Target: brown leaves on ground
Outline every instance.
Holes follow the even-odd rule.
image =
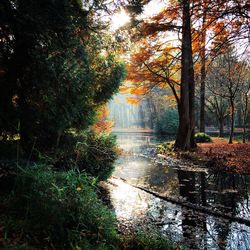
[[[213,138],[213,143],[206,143],[198,144],[198,148],[196,153],[198,157],[202,159],[207,163],[206,165],[220,171],[224,171],[233,173],[246,174],[250,175],[250,142],[246,143],[240,143],[228,144],[225,140],[217,138]]]

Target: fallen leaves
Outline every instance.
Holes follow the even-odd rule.
[[[198,157],[200,157],[209,163],[210,161],[210,166],[220,171],[224,171],[233,173],[244,174],[250,175],[250,143],[244,143],[228,144],[225,140],[213,139],[213,143],[208,143],[198,144],[198,149],[196,153]]]

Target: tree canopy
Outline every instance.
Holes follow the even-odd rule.
[[[20,133],[22,143],[29,148],[34,144],[47,147],[54,146],[59,143],[60,137],[66,130],[73,127],[83,129],[93,123],[94,114],[97,107],[107,101],[117,91],[121,81],[125,75],[125,67],[114,54],[107,49],[107,41],[98,34],[98,26],[90,12],[85,11],[77,1],[64,0],[56,1],[49,0],[45,1],[13,1],[4,0],[1,4],[0,12],[1,20],[0,34],[1,38],[0,77],[1,98],[0,129],[1,134],[11,133],[13,134]]]
[[[132,54],[128,69],[128,76],[129,86],[121,88],[123,91],[134,94],[145,95],[156,87],[170,88],[179,108],[179,116],[181,120],[183,115],[189,113],[194,113],[194,84],[200,85],[200,129],[204,132],[205,106],[205,84],[206,72],[209,62],[212,62],[219,53],[224,53],[222,49],[236,41],[246,46],[246,39],[248,35],[248,20],[249,16],[247,10],[248,5],[246,1],[213,1],[206,0],[202,1],[169,1],[162,10],[156,15],[145,20],[140,27],[142,34],[137,42],[137,46]],[[190,146],[182,146],[185,137],[183,133],[179,138],[183,142],[178,144],[180,148],[189,148]],[[185,92],[187,100],[192,98],[183,106],[183,95]],[[185,63],[187,63],[186,67],[186,77],[182,74],[185,70]],[[183,112],[190,102],[190,109]],[[184,90],[182,86],[191,85]],[[194,114],[189,118],[194,121]],[[191,141],[187,145],[194,145]],[[186,124],[194,123],[190,121]]]

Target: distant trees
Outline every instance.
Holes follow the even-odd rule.
[[[98,24],[92,18],[91,13],[85,10],[78,1],[64,0],[15,1],[3,0],[0,4],[0,47],[1,51],[0,58],[0,100],[0,135],[19,133],[24,147],[28,150],[34,145],[47,148],[58,146],[61,137],[69,127],[86,129],[93,122],[95,111],[99,105],[107,101],[117,91],[121,81],[125,75],[124,65],[118,61],[114,54],[110,53],[108,43],[98,35]],[[91,26],[96,28],[95,32],[91,31]]]
[[[247,26],[249,16],[247,10],[248,6],[246,1],[231,1],[230,3],[227,1],[220,1],[202,0],[200,1],[194,1],[192,6],[193,34],[193,51],[197,62],[195,66],[196,68],[196,74],[199,75],[197,82],[200,88],[199,95],[199,104],[200,108],[199,117],[199,128],[200,132],[205,132],[205,95],[206,91],[205,84],[208,61],[209,57],[216,57],[224,46],[236,41],[243,41],[247,36],[248,30]]]
[[[235,116],[237,103],[241,102],[244,107],[243,109],[244,123],[246,126],[246,115],[248,111],[248,96],[250,76],[249,75],[249,66],[246,61],[238,59],[235,53],[231,47],[225,53],[217,57],[214,61],[209,68],[207,80],[207,88],[209,92],[207,99],[207,108],[214,110],[219,123],[220,131],[220,136],[223,136],[223,128],[226,115],[230,115],[230,132],[229,143],[232,143],[233,139],[234,130],[235,124]],[[237,111],[241,113],[241,110]],[[244,128],[245,131],[245,125]]]
[[[243,143],[247,142],[246,141],[246,134],[247,120],[250,110],[249,104],[250,94],[250,74],[249,70],[250,70],[249,68],[247,69],[248,73],[248,78],[244,85],[244,87],[242,89],[240,101],[241,110],[239,111],[242,112],[243,118]]]
[[[156,125],[156,131],[161,134],[170,134],[175,135],[177,132],[178,126],[179,124],[178,113],[177,109],[173,108],[170,108],[166,110],[165,111],[161,116],[157,122]]]
[[[220,95],[219,94],[215,95],[214,96],[213,92],[209,90],[212,89],[216,88],[219,83],[219,85],[221,84],[217,81],[213,79],[213,74],[209,74],[207,75],[206,84],[207,89],[206,100],[206,108],[215,116],[216,120],[218,123],[219,132],[219,136],[222,137],[224,136],[224,127],[225,121],[228,115],[228,101]]]

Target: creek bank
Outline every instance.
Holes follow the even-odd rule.
[[[197,172],[202,169],[211,170],[215,172],[220,172],[232,174],[250,175],[250,142],[246,143],[240,143],[228,144],[225,140],[218,138],[213,138],[213,143],[198,143],[196,149],[192,151],[184,152],[173,152],[171,145],[164,149],[164,153],[157,154],[157,157],[160,158],[163,164],[167,164],[168,166],[182,168],[186,166],[189,168],[193,169],[197,168]],[[164,147],[164,144],[161,145]]]
[[[243,219],[250,220],[250,216],[248,206],[248,192],[250,184],[250,177],[216,172],[204,165],[196,164],[189,159],[185,159],[176,155],[163,156],[156,150],[162,141],[152,136],[129,134],[119,134],[118,137],[119,146],[124,150],[117,161],[115,170],[112,177],[108,180],[107,187],[110,192],[110,197],[114,211],[118,220],[118,227],[121,232],[128,233],[142,229],[146,231],[151,228],[158,230],[159,232],[178,244],[184,244],[193,249],[237,249],[238,245],[246,245],[240,249],[247,249],[250,244],[250,228],[247,224],[239,221]],[[227,216],[237,217],[239,220],[233,220]],[[174,201],[179,201],[184,202],[187,206],[181,204]],[[167,196],[168,200],[160,199]],[[201,211],[202,207],[206,210]]]

